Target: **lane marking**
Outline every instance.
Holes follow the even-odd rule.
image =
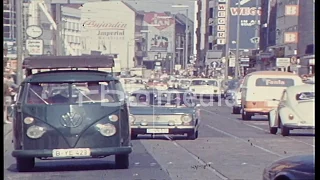
[[[247,123],[239,121],[241,120],[236,120],[229,117],[226,117],[217,113],[209,111],[204,109],[199,109],[210,114],[212,114],[220,116],[233,121],[247,126],[250,127],[263,131],[269,133],[269,131],[257,126],[253,125],[249,122]],[[315,145],[307,143],[303,141],[290,137],[282,137],[285,138],[290,139],[294,141],[302,143],[306,145],[308,145],[315,148]],[[200,117],[201,119],[201,116]]]
[[[187,149],[181,145],[179,144],[170,137],[171,136],[165,135],[165,137],[177,147],[185,150],[191,157],[197,161],[202,165],[205,166],[209,164],[207,163],[195,155]],[[218,177],[223,180],[230,180],[230,179],[221,173],[210,165],[211,166],[206,166],[210,168],[205,168],[211,171],[213,173]]]

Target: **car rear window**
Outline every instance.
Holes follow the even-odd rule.
[[[296,100],[300,101],[307,100],[314,100],[315,98],[315,92],[302,92],[296,95]]]
[[[294,79],[286,78],[258,78],[256,81],[255,85],[257,86],[264,87],[287,87],[294,86]]]

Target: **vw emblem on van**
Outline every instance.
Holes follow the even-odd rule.
[[[62,116],[61,121],[60,121],[63,126],[66,127],[74,128],[80,126],[83,120],[82,116],[80,114],[72,112],[69,112],[63,115]]]

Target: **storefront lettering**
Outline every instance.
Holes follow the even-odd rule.
[[[232,16],[238,16],[236,15],[245,16],[255,16],[256,14],[257,12],[260,17],[261,13],[261,9],[258,9],[258,10],[254,7],[245,7],[239,8],[235,7],[231,7],[230,10]]]
[[[112,23],[98,22],[94,20],[88,20],[84,22],[83,25],[84,28],[102,29],[115,29],[122,30],[126,28],[127,26],[127,24],[119,21],[117,22]]]

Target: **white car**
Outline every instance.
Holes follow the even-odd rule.
[[[241,114],[241,92],[239,87],[238,89],[232,92],[228,98],[227,96],[227,100],[229,100],[228,103],[229,101],[232,105],[232,113],[235,114]]]
[[[269,123],[269,129],[271,134],[276,134],[279,128],[281,128],[281,133],[283,136],[287,136],[290,134],[290,130],[297,129],[313,129],[315,126],[315,86],[310,84],[305,85],[293,86],[287,88],[283,93],[279,104],[277,108],[270,111],[268,115]]]
[[[202,98],[209,97],[213,97],[214,100],[217,101],[219,100],[219,97],[221,97],[221,90],[219,81],[216,79],[210,79],[200,78],[198,79],[192,79],[189,89],[190,90],[197,96]]]
[[[138,90],[146,88],[145,87],[145,86],[142,80],[143,79],[135,78],[126,78],[122,81],[124,81],[123,84],[125,91],[130,94],[131,93]]]

